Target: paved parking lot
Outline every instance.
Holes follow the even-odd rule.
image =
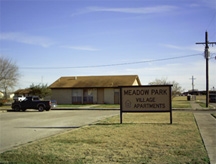
[[[119,114],[119,110],[73,110],[59,111],[39,112],[35,110],[28,110],[25,112],[8,112],[0,113],[0,153],[5,152],[3,151],[9,150],[16,146],[27,143],[32,141],[50,136],[64,131],[78,128],[82,126],[90,124],[104,118]]]

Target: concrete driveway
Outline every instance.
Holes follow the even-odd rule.
[[[78,128],[84,125],[87,125],[102,119],[115,115],[119,114],[119,110],[72,110],[58,111],[40,112],[33,110],[28,110],[25,112],[10,112],[0,113],[0,153],[11,149],[14,147],[36,140],[50,136],[64,131]]]

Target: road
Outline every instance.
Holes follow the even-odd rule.
[[[57,111],[41,112],[30,110],[24,112],[10,112],[0,113],[0,153],[12,149],[12,148],[29,142],[47,137],[53,135],[69,130],[75,129],[85,125],[87,125],[110,116],[119,114],[119,110],[73,110]]]

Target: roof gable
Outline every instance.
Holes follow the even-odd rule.
[[[110,87],[127,86],[131,86],[137,83],[139,85],[141,85],[138,75],[121,75],[117,76],[117,75],[115,76],[79,76],[61,77],[49,86],[51,89],[58,88],[91,88],[96,87],[94,88],[101,87]]]

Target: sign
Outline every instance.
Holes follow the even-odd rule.
[[[120,97],[121,103],[120,101],[121,116],[122,118],[122,112],[170,112],[170,114],[172,110],[171,95],[171,86],[173,85],[150,85],[148,86],[136,86],[120,87]]]
[[[144,86],[140,87],[134,86],[136,87],[122,87],[121,90],[121,103],[122,111],[166,111],[170,111],[171,107],[171,98],[170,100],[171,94],[171,87],[169,86]]]

